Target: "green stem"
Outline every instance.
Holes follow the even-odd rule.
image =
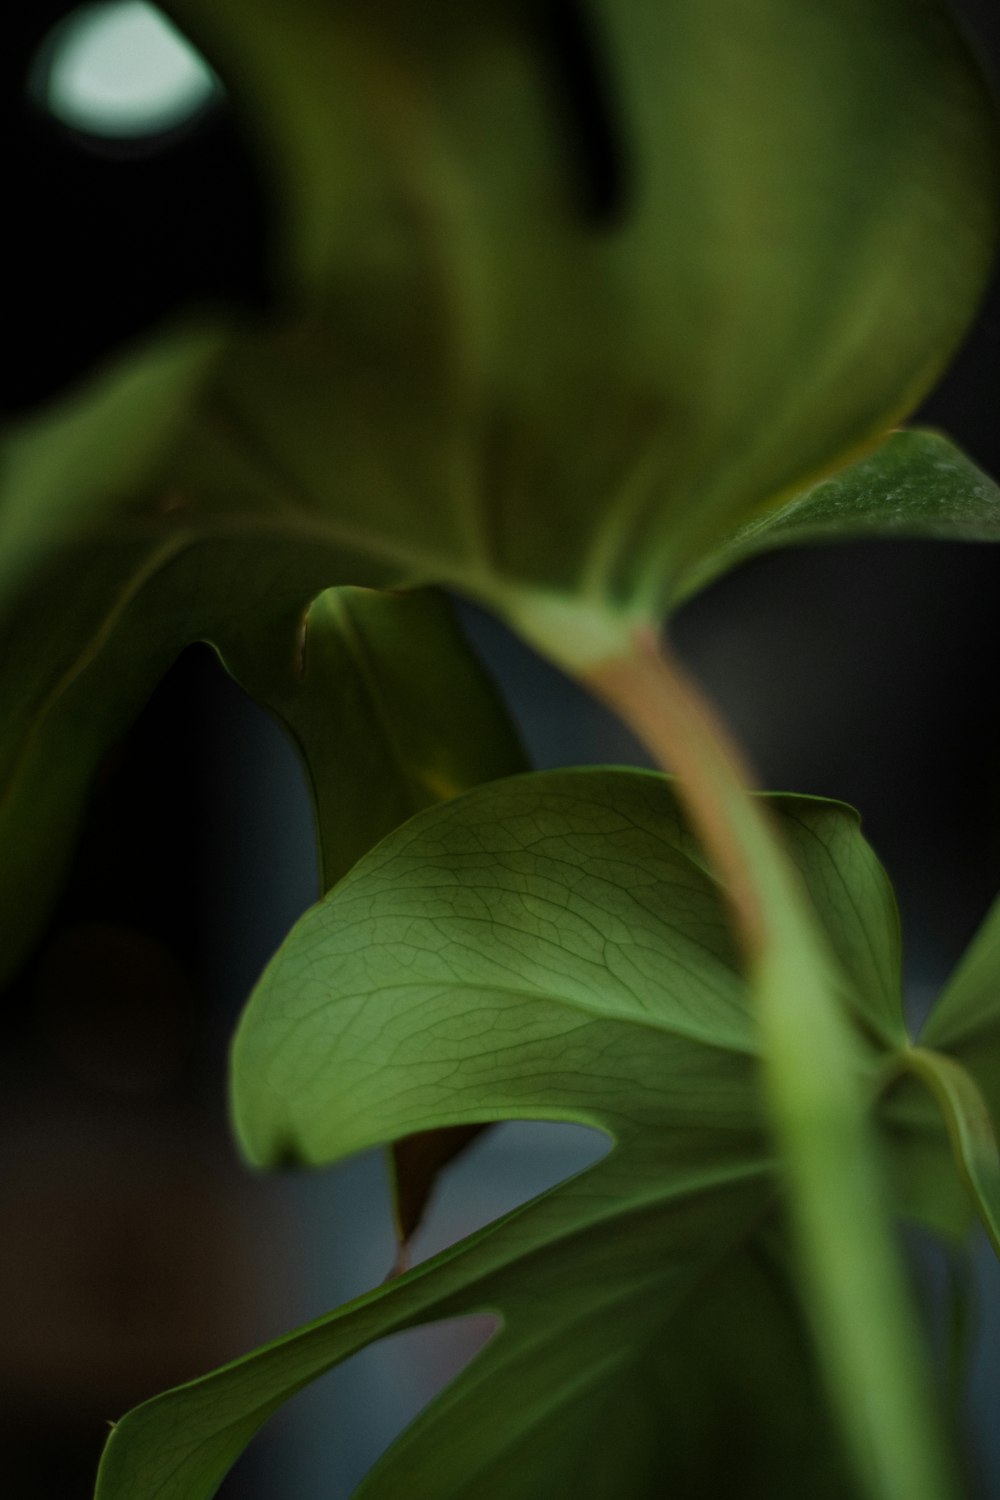
[[[753,779],[745,761],[713,709],[651,629],[636,628],[633,649],[628,655],[607,660],[581,675],[593,694],[607,703],[647,747],[662,768],[679,776],[678,791],[725,888],[747,956],[759,953],[767,941],[768,914],[762,907],[753,857],[749,857],[748,834],[755,843],[756,830],[747,824],[747,813],[753,806],[745,794]]]
[[[627,650],[577,673],[634,730],[664,768],[678,775],[678,793],[731,904],[757,1005],[767,1103],[783,1160],[805,1299],[832,1400],[865,1490],[875,1500],[944,1500],[957,1492],[931,1389],[925,1351],[895,1244],[861,1074],[861,1048],[844,1012],[844,981],[797,874],[771,825],[764,802],[749,795],[741,758],[708,705],[649,629],[636,628]]]

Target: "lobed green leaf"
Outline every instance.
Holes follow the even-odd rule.
[[[253,1431],[291,1391],[377,1336],[420,1322],[478,1311],[499,1312],[503,1326],[488,1348],[403,1437],[361,1488],[364,1495],[535,1496],[605,1493],[609,1479],[605,1417],[628,1438],[613,1484],[623,1500],[662,1485],[694,1497],[727,1430],[746,1452],[746,1476],[770,1496],[800,1494],[804,1478],[830,1499],[851,1493],[823,1411],[814,1363],[772,1242],[777,1186],[759,1084],[756,1026],[718,891],[697,856],[666,779],[650,773],[585,769],[510,778],[422,813],[387,838],[299,923],[266,973],[249,1006],[234,1047],[235,1123],[253,1160],[327,1162],[417,1129],[513,1117],[575,1120],[607,1131],[615,1149],[594,1167],[366,1297],[242,1361],[140,1407],[115,1429],[102,1468],[99,1500],[162,1488],[162,1500],[206,1500]],[[881,895],[888,936],[857,894],[883,881],[849,809],[796,797],[774,800],[795,859],[820,901],[827,932],[865,997],[859,1012],[884,1026],[899,974],[891,893]],[[757,1301],[747,1313],[777,1362],[762,1373],[739,1306],[750,1289]],[[734,1408],[719,1409],[719,1377],[728,1381]]]
[[[992,535],[995,492],[934,438],[882,438],[930,386],[973,311],[993,252],[998,206],[995,112],[943,6],[898,0],[835,0],[820,9],[785,0],[596,0],[589,12],[601,121],[619,171],[602,204],[568,99],[565,61],[530,4],[360,6],[353,0],[174,0],[261,136],[281,195],[288,301],[269,322],[162,345],[10,440],[0,530],[5,719],[0,812],[14,931],[27,933],[51,894],[97,760],[182,644],[216,639],[235,670],[332,764],[331,737],[309,697],[342,645],[322,603],[313,622],[314,683],[302,674],[304,610],[330,586],[450,583],[500,609],[539,646],[575,667],[592,665],[722,567],[779,540],[878,530]],[[602,1123],[620,1143],[604,1167],[551,1199],[586,1236],[596,1306],[618,1259],[586,1217],[595,1181],[618,1204],[643,1176],[671,1201],[656,1222],[673,1256],[667,1271],[638,1244],[614,1326],[641,1328],[651,1299],[670,1318],[693,1280],[751,1237],[770,1198],[754,1074],[756,1034],[711,884],[679,831],[669,856],[672,919],[643,924],[626,895],[642,941],[599,963],[586,872],[548,910],[544,892],[522,901],[530,870],[506,867],[499,899],[530,916],[516,939],[486,933],[469,887],[436,920],[464,924],[446,949],[510,1044],[477,1052],[477,1010],[460,1008],[445,964],[419,983],[436,1025],[408,1031],[400,991],[386,1019],[408,1064],[394,1100],[359,997],[381,993],[382,937],[349,955],[358,1043],[373,1046],[354,1119],[338,1116],[341,1069],[321,1080],[324,1048],[302,1061],[294,1038],[320,1022],[304,1014],[266,1060],[269,1082],[243,1121],[262,1151],[312,1153],[529,1110]],[[550,1431],[516,1429],[508,1453],[490,1450],[471,1375],[427,1422],[454,1422],[453,1468],[413,1439],[432,1494],[462,1493],[462,1437],[485,1443],[497,1495],[526,1462],[551,1493],[553,1452],[585,1447],[609,1362],[607,1332],[595,1321],[592,1380],[568,1336],[537,1358],[520,1270],[482,1269],[474,1246],[456,1281],[408,1281],[307,1335],[149,1409],[112,1439],[103,1483],[204,1495],[275,1401],[361,1338],[415,1316],[494,1299],[508,1327],[482,1365],[487,1405],[501,1388],[514,1419],[532,1407],[531,1374],[558,1384]],[[795,901],[783,942],[757,977],[775,1115],[793,1122],[782,1148],[828,1290],[850,1286],[851,1265],[834,1263],[843,1222],[874,1193],[853,1096],[836,1092],[844,1041],[835,1014],[796,1006],[824,977]],[[850,979],[847,998],[874,1040],[898,1032],[890,927],[843,920],[833,846],[801,863]],[[858,1265],[868,1305],[820,1310],[847,1361],[835,1384],[850,1397],[854,1367],[870,1375],[904,1323],[873,1294],[893,1276]],[[920,1457],[925,1426],[897,1395],[905,1338],[871,1394],[874,1429],[909,1460],[910,1500],[938,1482]],[[322,839],[328,867],[338,871],[441,770],[440,726],[425,726],[417,775],[395,804]],[[191,1414],[191,1441],[124,1481],[137,1452],[123,1435]],[[529,937],[564,988],[496,984]],[[428,914],[388,908],[389,934],[417,969],[439,950],[404,946]],[[987,1025],[964,1060],[992,1100],[994,1035]],[[557,1247],[544,1267],[570,1326],[579,1316]],[[635,1444],[635,1486],[662,1482],[660,1450]],[[818,1048],[833,1077],[816,1107],[801,1066]],[[475,1242],[503,1259],[520,1253],[520,1228]],[[659,1142],[647,1161],[627,1135],[633,1113]],[[281,1095],[301,1061],[317,1070],[314,1090]],[[780,906],[787,888],[766,859],[765,897]],[[636,1089],[645,1060],[657,1065],[655,1088]],[[355,900],[365,864],[335,898]],[[489,754],[458,774],[497,769]],[[837,1145],[837,1120],[859,1130]]]
[[[421,579],[446,579],[519,618],[527,593],[588,600],[598,612],[658,619],[690,572],[735,529],[775,509],[875,446],[933,384],[973,311],[989,270],[997,228],[997,128],[992,102],[943,4],[895,0],[832,0],[819,9],[790,0],[596,0],[578,15],[586,66],[537,6],[491,0],[470,10],[444,0],[422,7],[418,21],[404,0],[373,7],[353,0],[172,0],[171,11],[193,30],[261,140],[280,208],[282,262],[300,314],[258,354],[249,344],[223,377],[228,403],[330,521],[346,516]],[[592,73],[591,115],[573,112],[581,65]]]

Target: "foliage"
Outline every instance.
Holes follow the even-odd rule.
[[[602,1466],[607,1423],[624,1424],[630,1468],[615,1449],[614,1493],[641,1497],[669,1484],[682,1494],[709,1493],[704,1453],[726,1463],[727,1407],[715,1404],[719,1378],[750,1387],[754,1420],[769,1436],[748,1446],[748,1493],[799,1493],[804,1473],[829,1495],[845,1493],[793,1310],[778,1301],[759,1345],[748,1346],[739,1314],[706,1347],[701,1329],[737,1291],[782,1279],[782,1209],[757,1079],[759,1039],[723,908],[664,778],[642,772],[587,770],[535,774],[493,784],[423,814],[389,837],[298,925],[264,975],[243,1020],[234,1051],[236,1125],[250,1159],[268,1166],[294,1153],[315,1164],[445,1122],[515,1118],[573,1119],[608,1131],[616,1147],[601,1163],[402,1278],[284,1341],[135,1412],[107,1453],[108,1493],[210,1494],[235,1445],[287,1394],[376,1335],[464,1311],[500,1311],[504,1327],[488,1351],[390,1454],[364,1493],[425,1495],[609,1493],[613,1478]],[[899,940],[892,892],[851,811],[839,804],[790,797],[775,799],[781,828],[847,974],[868,1037],[861,1063],[872,1092],[907,1049],[901,1009]],[[690,1412],[675,1441],[661,1443],[664,1399]],[[983,1174],[1000,1186],[995,1150]]]
[[[735,1444],[749,1494],[859,1494],[942,1500],[959,1486],[892,1231],[894,1211],[958,1235],[954,1172],[1000,1250],[998,923],[992,916],[914,1047],[903,1024],[893,895],[850,810],[814,799],[748,797],[727,740],[653,640],[672,608],[726,569],[769,547],[863,534],[1000,538],[1000,490],[940,434],[893,430],[932,384],[973,313],[992,259],[997,217],[997,126],[988,91],[942,8],[903,0],[597,1],[590,7],[493,0],[476,7],[283,0],[176,0],[168,8],[203,46],[259,141],[279,208],[282,303],[266,321],[222,319],[176,329],[7,436],[0,535],[2,875],[7,923],[0,965],[11,974],[46,919],[100,760],[184,645],[207,639],[239,682],[290,729],[314,788],[326,896],[295,928],[252,996],[233,1050],[236,1131],[251,1162],[332,1162],[372,1144],[395,1144],[399,1231],[412,1233],[437,1171],[479,1128],[507,1117],[569,1119],[599,1126],[615,1145],[603,1162],[415,1270],[263,1350],[138,1408],[114,1430],[99,1477],[99,1497],[207,1498],[256,1430],[287,1396],[370,1340],[426,1320],[497,1310],[503,1331],[371,1474],[363,1494],[447,1496],[715,1494]],[[434,585],[482,601],[621,711],[678,779],[618,769],[525,774],[523,750]]]

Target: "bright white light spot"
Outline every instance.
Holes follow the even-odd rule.
[[[112,3],[86,5],[73,12],[50,33],[36,61],[32,84],[37,99],[62,123],[96,138],[135,141],[168,132],[197,116],[220,90],[219,80],[204,60],[158,9],[139,0],[116,0]]]

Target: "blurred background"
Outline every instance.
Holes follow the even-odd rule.
[[[258,1180],[240,1167],[225,1130],[226,1038],[260,968],[317,891],[310,813],[299,767],[279,731],[226,678],[206,648],[186,652],[103,771],[70,880],[46,940],[4,1000],[4,1045],[0,1057],[0,1448],[12,1495],[88,1496],[108,1420],[167,1385],[191,1377],[381,1281],[394,1256],[382,1160],[364,1157],[333,1173]],[[748,565],[689,606],[676,624],[677,643],[748,749],[765,786],[842,797],[856,805],[900,895],[913,1014],[924,1012],[1000,887],[1000,712],[995,685],[1000,625],[1000,548],[922,543],[864,543],[778,555]],[[267,306],[268,209],[250,154],[212,74],[143,3],[82,7],[40,0],[8,17],[5,77],[8,304],[4,407],[17,415],[61,392],[99,359],[189,306]],[[289,1405],[226,1481],[227,1500],[343,1500],[382,1447],[479,1344],[486,1330],[469,1324],[405,1335],[355,1359]],[[446,1179],[417,1249],[424,1255],[582,1166],[600,1150],[589,1133],[562,1126],[501,1126]],[[468,633],[504,689],[537,765],[643,760],[623,731],[486,616],[461,605]],[[945,429],[989,471],[1000,476],[1000,293],[995,287],[976,330],[921,418]],[[977,1256],[978,1311],[968,1424],[983,1495],[1000,1496],[1000,1272],[982,1243]],[[993,0],[965,0],[957,7],[1000,73],[1000,20]]]

